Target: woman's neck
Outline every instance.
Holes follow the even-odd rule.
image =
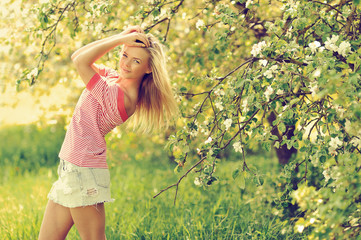
[[[123,90],[127,93],[127,95],[133,99],[137,99],[138,98],[138,94],[140,86],[142,79],[125,79],[119,78],[117,82],[119,86],[121,86]]]

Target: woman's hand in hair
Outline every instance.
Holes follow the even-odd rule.
[[[145,34],[143,33],[136,32],[132,32],[121,36],[121,43],[127,46],[140,47],[149,47],[150,45],[148,40]]]
[[[136,25],[137,26],[130,26],[121,33],[122,35],[126,35],[134,32],[141,33],[145,34],[144,33],[144,31],[140,26]]]

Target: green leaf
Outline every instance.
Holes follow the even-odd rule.
[[[306,152],[308,149],[309,148],[304,146],[299,149],[301,153],[302,152]]]
[[[264,142],[263,141],[262,146],[266,151],[270,151],[271,145],[269,142]]]
[[[286,130],[286,127],[284,123],[282,122],[281,122],[278,127],[278,128],[283,134]]]
[[[187,88],[183,86],[180,88],[181,93],[182,92],[186,92],[187,90]]]
[[[256,177],[255,175],[254,182],[257,186],[262,186],[264,184],[264,180],[263,176],[259,175],[257,175]]]
[[[353,2],[355,5],[359,5],[360,4],[360,0],[353,0]]]
[[[292,99],[290,102],[291,107],[293,105],[299,101],[299,98],[294,98],[296,99]]]
[[[239,174],[240,170],[239,169],[235,169],[232,174],[232,178],[235,179],[236,179]]]
[[[240,187],[243,191],[245,188],[245,176],[246,172],[244,170],[240,175],[238,183],[239,189]]]
[[[182,169],[183,168],[178,166],[180,165],[177,165],[174,169],[174,173],[179,173]]]

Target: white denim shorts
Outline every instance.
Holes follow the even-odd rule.
[[[96,168],[80,167],[64,160],[60,160],[60,163],[58,167],[58,172],[59,178],[53,185],[48,195],[48,199],[63,206],[71,208],[93,205],[106,202],[112,202],[115,200],[111,198],[110,187],[110,176],[109,169]]]

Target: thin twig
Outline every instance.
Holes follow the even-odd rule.
[[[174,201],[174,205],[176,204],[176,200],[178,191],[178,188],[180,183],[183,179],[184,178],[196,167],[203,162],[206,158],[206,156],[202,158],[194,165],[182,176],[181,176],[177,182],[171,185],[166,188],[161,190],[159,193],[152,197],[155,198],[161,194],[162,193],[166,191],[171,188],[176,187],[176,191]]]

